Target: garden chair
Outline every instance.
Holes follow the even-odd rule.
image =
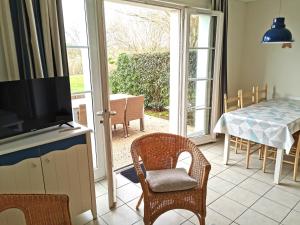
[[[127,98],[126,110],[125,114],[126,126],[127,126],[128,126],[130,121],[139,119],[140,121],[140,130],[143,131],[144,131],[144,96],[134,96],[136,97],[131,97]],[[127,127],[127,131],[128,131],[128,127]]]
[[[128,136],[128,132],[125,119],[126,100],[127,99],[117,99],[115,100],[110,100],[110,110],[116,112],[116,114],[111,116],[111,125],[115,126],[114,127],[115,130],[117,124],[121,124],[123,125],[124,135],[126,137]]]
[[[11,209],[18,209],[23,212],[25,217],[26,225],[71,225],[71,222],[69,210],[69,199],[67,195],[60,195],[38,194],[0,194],[0,213],[2,213],[6,210]]]
[[[144,199],[144,221],[145,225],[152,225],[157,218],[162,214],[170,210],[177,209],[185,209],[194,212],[198,218],[201,225],[205,225],[207,184],[209,173],[211,167],[209,163],[195,144],[188,139],[184,137],[172,134],[156,133],[152,133],[141,137],[132,142],[131,148],[131,152],[135,169],[142,187],[143,193],[136,207],[138,209],[142,199]],[[176,168],[178,157],[183,152],[189,152],[192,158],[191,166],[187,174],[184,170],[185,175],[182,173],[184,169]],[[140,162],[140,158],[144,165],[147,175],[145,178]],[[190,186],[192,180],[195,182],[193,186]],[[160,183],[160,187],[156,184]]]

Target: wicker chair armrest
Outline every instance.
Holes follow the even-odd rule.
[[[192,152],[192,161],[191,166],[189,171],[189,175],[198,181],[198,187],[202,189],[202,188],[206,187],[210,170],[211,170],[211,165],[202,153],[198,148],[197,146],[192,143],[191,150],[192,148],[191,154]]]

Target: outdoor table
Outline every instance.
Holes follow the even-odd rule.
[[[275,99],[252,105],[247,107],[223,114],[217,123],[214,130],[215,133],[225,133],[224,152],[224,164],[227,164],[230,156],[230,135],[232,135],[243,139],[248,140],[261,144],[277,148],[276,161],[274,175],[274,183],[279,184],[282,166],[284,152],[285,150],[288,155],[294,142],[292,134],[300,130],[300,100],[282,99]]]

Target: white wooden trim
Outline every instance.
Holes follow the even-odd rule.
[[[96,8],[95,6],[98,29],[99,47],[98,51],[99,55],[100,74],[101,80],[102,95],[103,113],[103,121],[105,137],[106,169],[106,174],[108,185],[108,191],[109,207],[111,208],[115,207],[116,203],[116,197],[115,193],[116,193],[114,181],[112,150],[112,138],[111,129],[110,118],[109,93],[108,76],[107,65],[107,60],[106,37],[105,21],[104,12],[104,0],[96,0]]]
[[[204,140],[211,141],[216,141],[216,134],[214,134],[213,129],[217,121],[218,113],[219,96],[221,60],[222,44],[223,19],[223,13],[216,11],[194,8],[186,8],[185,11],[184,22],[185,26],[184,35],[185,33],[184,40],[185,48],[183,52],[183,58],[184,56],[183,65],[183,70],[185,76],[183,80],[184,82],[182,87],[184,88],[185,92],[183,96],[182,102],[184,102],[183,107],[181,107],[183,111],[184,118],[182,118],[182,131],[184,135],[187,135],[187,129],[186,125],[187,121],[187,111],[188,107],[187,103],[188,89],[188,84],[189,80],[188,76],[189,50],[190,50],[189,45],[190,21],[190,14],[205,14],[217,17],[216,40],[215,46],[214,63],[214,73],[212,83],[213,81],[213,90],[211,98],[212,98],[211,122],[210,133],[211,138],[207,138],[207,136],[203,137],[202,141],[200,136],[198,142],[203,142]],[[210,78],[206,80],[211,80]]]

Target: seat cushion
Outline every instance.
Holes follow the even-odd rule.
[[[169,169],[159,170],[147,171],[146,174],[146,179],[149,185],[150,189],[154,192],[165,192],[178,191],[191,189],[197,186],[197,181],[193,178],[189,176],[184,168],[176,168],[174,169]]]

